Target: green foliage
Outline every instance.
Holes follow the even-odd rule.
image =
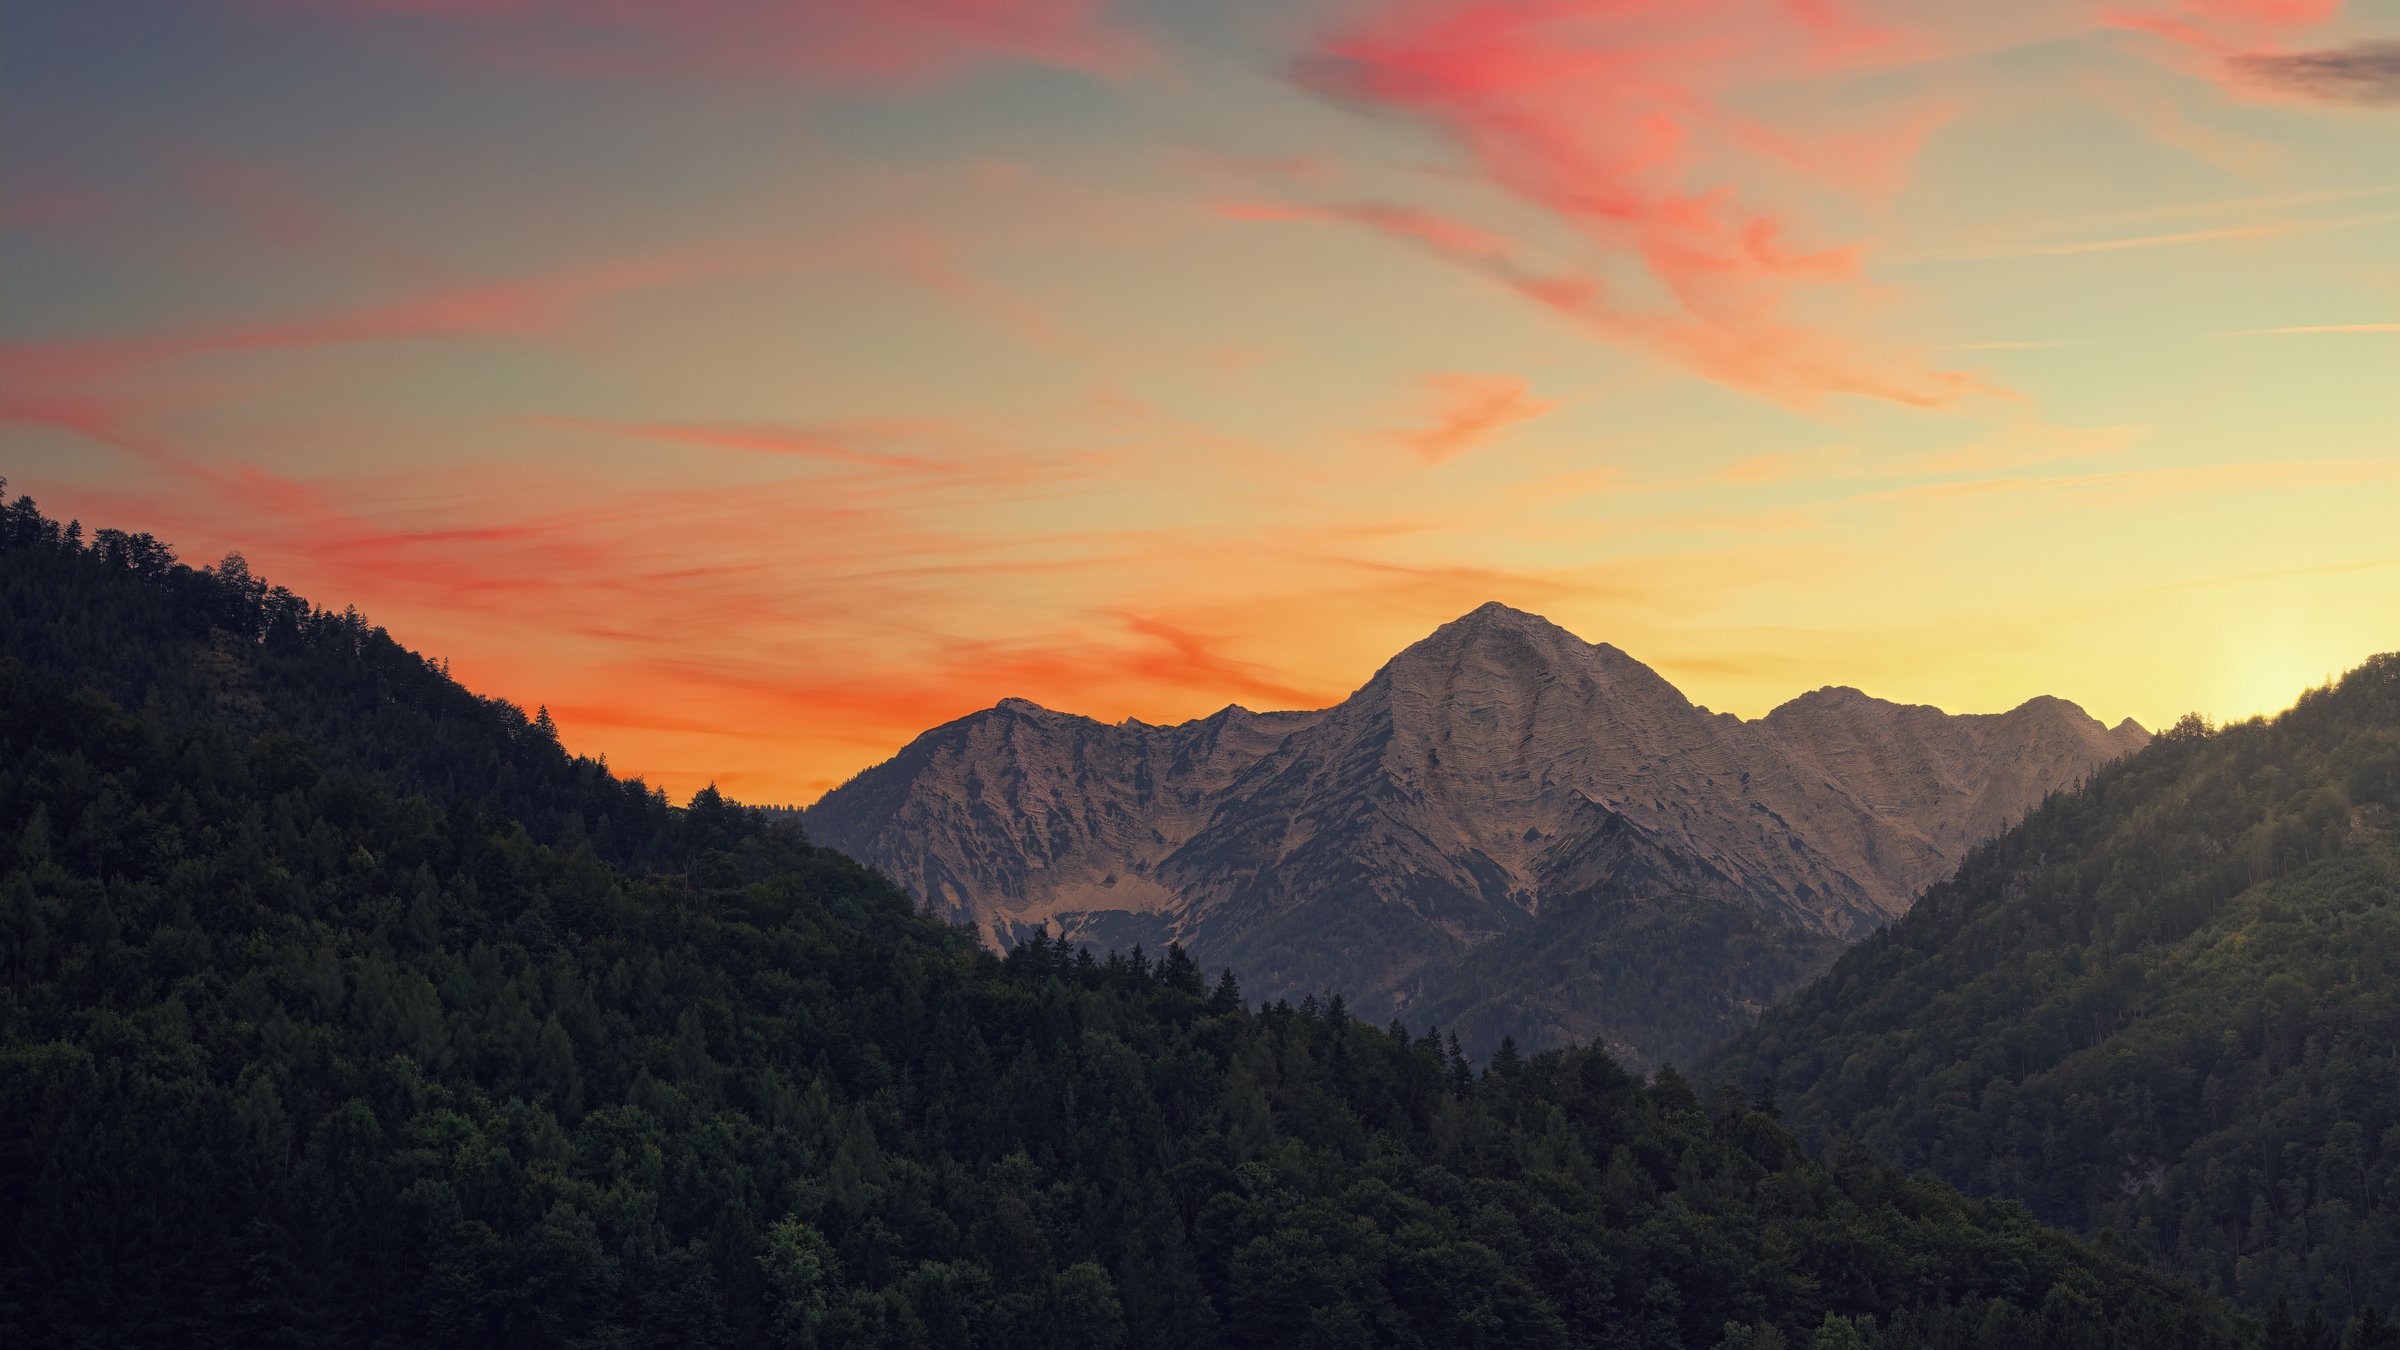
[[[0,637],[0,1343],[103,1346],[1669,1346],[1741,1344],[2237,1346],[2247,1326],[2187,1287],[1849,1148],[1820,1164],[1737,1093],[1702,1097],[1669,1070],[1645,1085],[1598,1050],[1551,1051],[1476,1075],[1451,1040],[1359,1024],[1336,1003],[1250,1009],[1180,953],[1106,957],[1036,938],[1000,958],[918,912],[883,878],[705,794],[682,814],[612,780],[436,781],[433,769],[478,747],[435,723],[471,711],[462,690],[391,696],[371,737],[296,704],[319,688],[340,709],[368,630],[337,624],[323,641],[267,638],[268,712],[193,699],[163,655],[96,689],[78,626],[151,653],[216,651],[221,628],[169,641],[192,579],[155,548],[120,540],[102,561],[134,582],[80,581],[65,534],[20,506],[0,562],[16,625]],[[652,845],[601,848],[630,802],[682,867],[626,866]],[[563,764],[497,717],[488,765]],[[494,806],[513,795],[548,813],[540,830]],[[54,593],[16,572],[64,575]]]
[[[1825,978],[1770,1014],[1711,1067],[1738,1082],[1774,1081],[1790,1119],[1806,1135],[1852,1131],[1878,1151],[1981,1194],[2017,1197],[2043,1219],[2080,1230],[2259,1308],[2279,1297],[2337,1320],[2400,1304],[2400,782],[2400,657],[2384,656],[2278,718],[2214,730],[2195,718],[1984,848],[1889,931],[1848,953]]]

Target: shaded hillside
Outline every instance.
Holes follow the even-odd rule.
[[[566,754],[544,715],[473,694],[449,679],[443,666],[403,647],[352,610],[329,611],[252,577],[238,554],[204,570],[178,563],[166,545],[147,535],[100,529],[87,542],[79,527],[46,520],[30,499],[21,497],[0,512],[0,650],[46,672],[88,685],[131,707],[154,701],[171,717],[214,721],[241,735],[281,729],[308,737],[330,766],[370,770],[401,788],[446,801],[469,800],[524,823],[538,840],[583,837],[605,858],[631,866],[681,869],[695,852],[663,797],[639,781],[617,780],[598,762]]]
[[[0,1338],[11,1344],[137,1346],[1757,1346],[2246,1345],[2246,1324],[2186,1287],[1851,1150],[1820,1166],[1736,1093],[1701,1101],[1672,1074],[1644,1084],[1596,1050],[1501,1057],[1479,1076],[1449,1044],[1360,1024],[1335,1004],[1253,1010],[1177,952],[1106,959],[1041,941],[995,956],[847,858],[712,803],[676,819],[712,839],[687,872],[631,876],[573,835],[553,845],[472,800],[403,792],[302,733],[235,729],[145,697],[128,710],[67,672],[0,655]]]
[[[2004,715],[1953,716],[1840,689],[1817,690],[1752,723],[1697,707],[1656,673],[1616,648],[1588,643],[1538,617],[1495,604],[1483,606],[1400,653],[1340,706],[1316,712],[1257,714],[1236,707],[1182,726],[1106,725],[1016,700],[933,730],[810,808],[811,832],[881,867],[930,904],[1001,942],[1041,927],[1111,947],[1181,941],[1210,962],[1231,962],[1274,997],[1340,987],[1372,1018],[1461,1015],[1472,1004],[1470,1049],[1486,1053],[1504,1033],[1536,1046],[1598,1036],[1637,1061],[1656,1062],[1712,1040],[1822,965],[1820,958],[1892,918],[1975,842],[2014,820],[2041,798],[2148,739],[2131,722],[2110,730],[2061,699],[2036,699]],[[1687,977],[1622,1007],[1585,978],[1636,951]],[[1601,921],[1674,896],[1741,917],[1616,935]],[[1765,964],[1744,964],[1759,942],[1783,954]]]
[[[2400,657],[2383,656],[2278,718],[2215,730],[2188,722],[1971,856],[1958,875],[1727,1049],[1711,1070],[1750,1084],[1772,1077],[1794,1119],[1809,1133],[1848,1130],[1907,1165],[1929,1167],[1975,1193],[2019,1198],[2045,1219],[2091,1232],[2110,1228],[2167,1267],[2254,1303],[2321,1300],[2336,1314],[2400,1302]]]

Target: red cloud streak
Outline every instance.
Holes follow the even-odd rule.
[[[2342,10],[2343,0],[2178,0],[2165,6],[2112,12],[2108,19],[2115,26],[2152,33],[2220,60],[2274,49],[2289,38],[2332,19]]]
[[[1922,405],[1945,402],[1969,387],[1961,377],[1931,371],[1907,354],[1879,353],[1814,327],[1790,313],[1797,288],[1854,286],[1855,249],[1793,242],[1804,231],[1786,212],[1750,203],[1735,187],[1703,178],[1703,170],[1748,155],[1847,188],[1888,181],[1936,119],[1921,109],[1876,132],[1815,140],[1738,115],[1726,99],[1734,87],[1805,76],[1907,50],[1904,38],[1856,18],[1837,0],[1418,0],[1382,9],[1325,37],[1299,67],[1303,83],[1338,101],[1411,117],[1462,149],[1481,178],[1597,244],[1615,271],[1632,263],[1642,283],[1527,261],[1528,250],[1487,230],[1412,207],[1370,203],[1314,208],[1425,245],[1615,340],[1641,345],[1714,380],[1792,403],[1841,392]]]
[[[1555,402],[1534,396],[1526,382],[1515,376],[1453,372],[1428,377],[1424,386],[1436,403],[1429,425],[1397,431],[1396,436],[1428,464],[1442,462],[1485,444],[1505,428],[1543,416],[1557,407]]]

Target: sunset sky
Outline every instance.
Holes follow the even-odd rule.
[[[1751,716],[1824,683],[1971,712],[2056,692],[2109,721],[2265,712],[2400,639],[2400,0],[1363,0],[168,0],[147,4],[0,1],[0,474],[55,515],[156,533],[197,564],[239,548],[257,572],[335,608],[351,603],[479,691],[551,708],[572,747],[684,794],[712,779],[742,800],[803,803],[932,725],[1013,695],[1110,720],[1331,703],[1433,626],[1495,598],[1631,651],[1706,705]]]

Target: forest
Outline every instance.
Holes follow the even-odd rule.
[[[1971,1193],[2019,1199],[2039,1218],[2091,1235],[2260,1310],[2321,1305],[2334,1320],[2400,1303],[2400,656],[2380,656],[2276,718],[2214,728],[2194,717],[1980,850],[1890,929],[1848,952],[1826,977],[1771,1013],[1710,1065],[1736,1082],[1773,1084],[1803,1137],[1851,1134],[1903,1166],[1929,1168]]]
[[[865,868],[707,790],[683,808],[564,751],[544,718],[470,694],[375,628],[259,585],[236,560],[194,570],[151,539],[61,526],[21,498],[0,525],[0,1336],[20,1345],[1092,1346],[2331,1347],[2325,1313],[2256,1322],[2147,1259],[2148,1232],[2075,1239],[2023,1205],[1899,1170],[1845,1135],[1805,1148],[1766,1089],[1700,1088],[1670,1067],[1642,1079],[1593,1047],[1469,1063],[1449,1034],[1356,1021],[1336,994],[1258,1008],[1175,949],[1105,955],[1037,939],[995,955]],[[2334,1064],[2271,1009],[2254,1022],[2282,1064]],[[2303,814],[2295,849],[2326,850],[2336,822]],[[2360,1350],[2392,1343],[2365,1317],[2344,1338]],[[2358,1153],[2374,1185],[2381,1138]]]

